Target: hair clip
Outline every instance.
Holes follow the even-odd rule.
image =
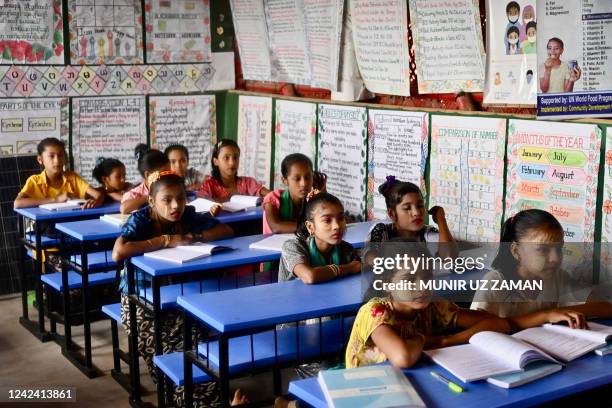
[[[174,175],[178,176],[178,174],[174,171],[170,170],[167,170],[163,171],[155,171],[150,174],[149,175],[147,179],[147,183],[149,187],[154,183],[158,181],[162,177],[170,175]]]
[[[306,202],[308,202],[317,195],[321,193],[321,191],[317,189],[313,189],[307,194],[306,198]]]
[[[96,160],[95,166],[99,166],[100,165],[104,162],[105,158],[103,157],[98,157]]]
[[[386,180],[385,185],[386,183],[387,187],[390,187],[396,183],[396,177],[393,175],[388,175],[387,177],[386,175]]]

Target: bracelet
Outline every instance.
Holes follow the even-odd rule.
[[[329,266],[332,271],[332,272],[334,275],[334,277],[338,277],[340,275],[340,271],[339,266],[334,264],[330,264]]]
[[[153,242],[149,239],[146,240],[146,241],[149,245],[150,247],[154,247]]]
[[[162,235],[163,243],[162,247],[165,248],[167,248],[169,246],[171,238],[170,235],[166,234],[167,235]]]

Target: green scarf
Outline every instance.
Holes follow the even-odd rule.
[[[281,221],[293,221],[294,217],[294,207],[289,190],[287,189],[282,192],[280,198],[280,209],[279,209]]]
[[[307,241],[308,245],[308,249],[310,261],[310,266],[313,267],[325,266],[328,265],[324,258],[318,249],[315,240],[314,236],[310,236]],[[331,264],[340,265],[340,249],[338,244],[332,248],[331,253]]]

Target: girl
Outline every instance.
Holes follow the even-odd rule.
[[[507,50],[506,55],[516,55],[521,54],[521,45],[519,41],[519,30],[516,26],[511,26],[508,30],[506,34],[507,38]]]
[[[189,154],[187,148],[180,144],[172,144],[165,149],[164,153],[168,158],[171,169],[184,178],[187,190],[192,191],[196,190],[202,182],[203,174],[194,168],[189,168]]]
[[[104,194],[91,187],[88,183],[75,172],[64,170],[67,156],[64,143],[56,138],[45,138],[37,145],[37,161],[45,169],[40,173],[29,177],[14,202],[14,208],[34,207],[44,204],[65,202],[70,199],[88,199],[82,208],[93,208],[101,205],[104,199]]]
[[[318,189],[324,191],[326,182],[326,175],[322,173],[313,173],[313,166],[311,160],[305,155],[298,153],[287,155],[283,160],[281,166],[282,182],[288,186],[286,190],[276,190],[272,191],[265,196],[262,206],[264,210],[263,219],[263,234],[276,233],[291,233],[296,231],[297,227],[297,217],[300,213],[302,209],[302,203],[307,194],[312,190],[313,186]]]
[[[135,147],[135,157],[137,161],[137,166],[143,180],[140,184],[125,193],[121,200],[120,212],[123,214],[128,214],[138,209],[147,203],[149,192],[149,187],[146,180],[148,179],[149,175],[156,171],[162,171],[169,170],[170,166],[168,158],[161,151],[154,149],[150,149],[146,144],[140,144]]]
[[[285,281],[298,278],[308,285],[329,280],[345,275],[361,272],[361,263],[357,253],[350,244],[342,240],[346,227],[343,206],[339,199],[328,193],[321,193],[315,190],[308,194],[300,220],[296,238],[286,241],[283,246],[279,270],[279,281]]]
[[[379,193],[384,196],[388,215],[392,222],[388,224],[380,223],[374,226],[369,234],[367,248],[376,250],[382,242],[397,238],[414,240],[422,242],[436,242],[445,244],[439,246],[439,256],[450,257],[456,256],[458,252],[457,245],[447,225],[443,208],[438,206],[431,208],[429,213],[438,226],[439,230],[425,224],[425,210],[424,199],[418,186],[412,183],[399,181],[393,176],[388,176],[386,181],[379,188]]]
[[[370,300],[361,307],[356,317],[346,351],[346,367],[351,368],[378,363],[388,360],[398,368],[409,368],[418,361],[423,349],[444,347],[467,342],[472,335],[478,332],[489,330],[507,333],[510,328],[505,320],[486,313],[463,309],[446,300],[431,302],[432,291],[422,290],[395,290]],[[418,281],[432,278],[432,271],[421,269],[416,271],[395,269],[386,273],[389,282],[412,281],[418,286]],[[428,253],[424,244],[415,242],[401,247],[398,252],[397,245],[385,248],[384,255],[388,259],[398,256],[418,257]],[[445,329],[464,329],[452,335],[444,335]]]
[[[567,64],[563,62],[560,58],[564,50],[564,44],[561,39],[554,37],[547,42],[546,52],[548,57],[545,62],[538,67],[539,82],[542,93],[569,92],[573,92],[574,83],[580,79],[581,75],[581,69],[576,65],[571,71]]]
[[[97,190],[104,191],[106,195],[114,201],[121,202],[124,193],[128,190],[132,188],[131,184],[125,182],[126,172],[124,164],[117,159],[101,157],[97,159],[96,164],[92,172],[93,177],[101,184],[101,187]]]
[[[221,203],[229,200],[232,195],[236,194],[265,197],[270,191],[251,177],[237,176],[239,166],[240,152],[239,146],[233,140],[227,139],[221,139],[213,148],[211,161],[212,167],[212,176],[207,177],[201,186],[198,195],[204,197],[217,201]],[[221,208],[221,204],[210,209],[213,216],[217,214]]]
[[[119,262],[127,258],[163,248],[185,245],[197,241],[211,241],[229,237],[234,234],[230,228],[204,213],[196,213],[194,207],[186,205],[186,192],[183,178],[171,171],[154,172],[148,174],[147,185],[151,186],[147,201],[149,205],[133,213],[123,227],[121,235],[117,238],[113,250],[113,260]],[[152,378],[156,383],[156,373],[153,361],[154,349],[148,345],[154,333],[153,321],[139,304],[137,305],[138,333],[138,352],[145,360]],[[162,321],[163,354],[182,350],[182,315],[177,312],[168,312]],[[209,383],[198,386],[194,396],[197,406],[218,406],[220,402],[215,387]],[[127,276],[123,274],[120,287],[122,294],[122,319],[129,331],[129,304],[127,296]],[[183,400],[182,387],[177,387],[174,397],[178,407]]]
[[[540,292],[515,290],[490,291],[480,290],[476,292],[471,308],[486,311],[508,319],[512,329],[517,330],[540,325],[548,322],[553,323],[564,321],[571,327],[584,328],[586,325],[585,318],[612,317],[612,305],[605,302],[596,302],[576,305],[568,307],[559,307],[563,303],[576,303],[569,298],[564,302],[562,298],[564,294],[572,294],[572,282],[567,273],[561,269],[564,234],[563,228],[556,218],[548,212],[536,208],[519,212],[504,223],[502,230],[500,249],[492,264],[494,270],[486,274],[483,279],[492,281],[517,280],[542,280],[544,289]]]

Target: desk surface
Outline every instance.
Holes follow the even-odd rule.
[[[29,219],[36,221],[52,221],[62,219],[80,218],[100,216],[105,214],[118,213],[120,205],[119,203],[110,203],[96,208],[88,209],[82,209],[66,211],[49,211],[38,207],[15,209],[15,212]]]
[[[152,276],[162,276],[171,274],[192,272],[194,271],[235,266],[254,263],[278,260],[280,257],[280,252],[276,251],[266,250],[250,249],[249,245],[266,237],[268,235],[251,235],[253,236],[238,237],[214,242],[215,244],[232,247],[233,251],[224,252],[182,264],[165,261],[157,260],[143,256],[131,258],[131,262],[146,273]],[[359,223],[351,224],[346,233],[344,239],[355,247],[362,248],[368,232],[373,223],[371,222],[363,222]]]
[[[438,407],[442,408],[451,407],[460,408],[523,407],[537,405],[549,401],[612,383],[612,356],[601,357],[591,353],[570,363],[560,371],[544,378],[513,389],[506,389],[489,384],[484,380],[465,385],[441,367],[423,359],[416,367],[404,371],[428,407]],[[316,378],[310,378],[305,380],[294,381],[289,384],[289,392],[298,398],[317,408],[327,407],[323,394]],[[463,386],[465,391],[459,394],[450,391],[445,384],[430,376],[430,370],[435,370],[447,376]]]
[[[194,316],[221,332],[226,333],[239,330],[261,328],[272,325],[339,313],[357,311],[362,303],[361,292],[361,274],[347,277],[320,284],[306,285],[299,280],[247,287],[219,292],[187,295],[178,297],[177,303]]]

